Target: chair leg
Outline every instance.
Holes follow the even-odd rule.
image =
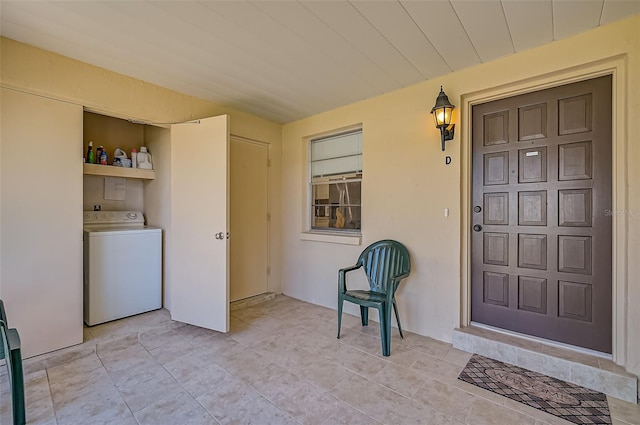
[[[12,407],[14,418],[14,424],[18,425],[22,425],[26,424],[25,399],[24,380],[23,375],[22,362],[20,350],[14,350],[9,354],[12,358],[12,376],[13,381],[12,390]]]
[[[385,314],[386,310],[383,306],[378,307],[380,324],[380,332],[381,338],[382,356],[389,356],[390,354],[388,347],[388,339],[386,331],[387,325],[386,327],[386,323]]]
[[[343,305],[343,300],[341,299],[339,299],[338,306],[338,330],[337,337],[339,340],[340,336],[341,328],[341,324]]]
[[[368,326],[368,318],[369,308],[365,306],[360,306],[362,327],[363,326]]]
[[[388,305],[385,305],[385,327],[386,339],[385,341],[387,346],[386,349],[387,354],[385,355],[389,356],[390,355],[391,345],[391,317],[392,303]]]
[[[12,396],[12,403],[13,421],[14,425],[24,425],[26,422],[25,399],[24,379],[22,361],[20,338],[17,329],[7,329],[6,332],[8,351],[5,355],[5,360],[9,369],[9,377]]]
[[[404,338],[398,312],[397,303],[396,305],[395,297],[393,300],[393,307],[396,319],[398,326],[399,331],[401,338]]]

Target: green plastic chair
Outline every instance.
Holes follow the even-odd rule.
[[[362,326],[367,326],[369,308],[376,308],[379,313],[382,352],[383,356],[389,356],[391,345],[391,307],[394,311],[400,335],[403,339],[402,330],[395,298],[395,293],[401,281],[409,275],[411,266],[408,250],[403,244],[394,240],[381,240],[370,245],[361,253],[355,265],[338,270],[338,338],[340,338],[343,302],[348,301],[360,305],[361,318]],[[362,267],[369,281],[370,290],[348,290],[346,283],[346,274]]]

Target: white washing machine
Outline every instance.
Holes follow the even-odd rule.
[[[160,228],[145,226],[143,213],[136,211],[84,211],[84,322],[90,326],[162,308],[162,232]]]

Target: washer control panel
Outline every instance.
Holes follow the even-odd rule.
[[[144,217],[141,211],[84,211],[83,216],[83,221],[84,225],[89,225],[93,226],[100,225],[121,225],[132,224],[141,226],[144,225]]]

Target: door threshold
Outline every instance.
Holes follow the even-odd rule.
[[[502,330],[475,324],[471,326],[455,329],[453,337],[453,347],[471,353],[476,353],[497,360],[582,386],[631,403],[638,403],[638,377],[628,372],[608,358],[590,353],[581,352],[556,344],[547,344],[548,341],[526,337]]]
[[[274,299],[276,296],[276,294],[272,292],[265,292],[267,293],[260,294],[253,296],[237,300],[230,303],[230,310],[232,311],[242,309]]]
[[[547,339],[525,334],[492,326],[472,321],[470,325],[474,327],[485,329],[499,333],[512,336],[539,343],[584,354],[590,356],[611,360],[614,358],[611,354],[585,348]]]

